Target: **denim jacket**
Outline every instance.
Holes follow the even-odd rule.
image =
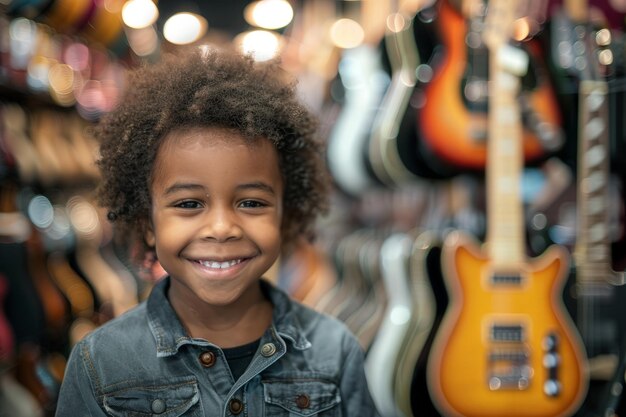
[[[148,299],[132,310],[96,329],[74,347],[68,362],[58,401],[56,417],[89,417],[112,416],[116,417],[239,416],[344,416],[366,417],[378,415],[368,390],[364,369],[362,348],[342,323],[293,301],[283,292],[267,281],[261,280],[263,290],[274,306],[272,323],[262,337],[258,348],[248,368],[238,380],[234,380],[221,349],[207,340],[188,337],[166,296],[169,278],[156,284]]]

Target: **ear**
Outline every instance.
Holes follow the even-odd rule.
[[[147,245],[153,249],[156,243],[156,237],[154,232],[153,229],[151,221],[147,221],[145,222],[144,233],[144,240]]]

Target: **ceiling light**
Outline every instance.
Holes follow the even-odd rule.
[[[179,45],[183,45],[192,43],[204,36],[208,27],[208,24],[205,18],[199,15],[192,13],[185,12],[175,14],[166,21],[163,28],[163,36],[171,43]]]
[[[122,9],[122,18],[124,23],[130,28],[139,29],[150,26],[157,20],[159,13],[155,4],[150,0],[127,0]]]
[[[289,2],[285,0],[258,0],[250,3],[244,10],[244,18],[249,24],[266,29],[278,29],[286,26],[293,20],[293,9]]]
[[[362,43],[364,39],[364,31],[360,24],[352,19],[342,18],[333,23],[330,29],[330,36],[333,43],[338,47],[344,49],[354,48]]]
[[[234,42],[244,54],[249,54],[257,61],[265,61],[274,58],[279,54],[282,47],[282,37],[276,33],[264,30],[254,30],[239,34],[234,40]]]

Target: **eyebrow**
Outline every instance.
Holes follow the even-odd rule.
[[[206,188],[200,184],[188,183],[175,183],[170,186],[164,191],[164,195],[170,195],[175,193],[179,191],[202,190]],[[253,182],[251,183],[247,183],[241,184],[237,186],[237,190],[243,190],[254,189],[267,192],[273,195],[276,195],[274,188],[267,184],[262,182]]]
[[[204,190],[204,187],[198,184],[188,183],[174,183],[174,184],[170,186],[164,191],[164,195],[170,195],[175,193],[179,191],[188,190]]]
[[[238,190],[255,189],[267,192],[273,195],[275,195],[276,194],[274,188],[267,184],[262,182],[253,182],[251,183],[247,183],[239,185],[236,187]]]

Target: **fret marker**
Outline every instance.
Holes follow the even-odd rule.
[[[605,182],[603,174],[599,172],[595,172],[591,174],[586,178],[581,181],[581,186],[585,193],[589,194],[594,192],[598,190],[603,187]]]
[[[605,209],[604,199],[600,196],[596,196],[589,199],[588,200],[587,205],[588,213],[591,215],[596,215],[604,211]]]
[[[600,223],[596,224],[590,228],[589,233],[589,237],[592,242],[596,242],[601,241],[606,238],[607,234],[606,226]]]
[[[585,137],[591,140],[597,139],[605,130],[605,125],[603,120],[599,117],[595,117],[589,121],[585,127]]]
[[[587,163],[589,167],[594,167],[600,164],[605,158],[605,151],[603,145],[597,145],[588,149],[588,150],[585,156]]]
[[[586,101],[589,107],[589,110],[593,112],[597,111],[601,105],[602,105],[605,100],[605,94],[599,90],[595,89],[597,90],[594,90],[587,96]]]

